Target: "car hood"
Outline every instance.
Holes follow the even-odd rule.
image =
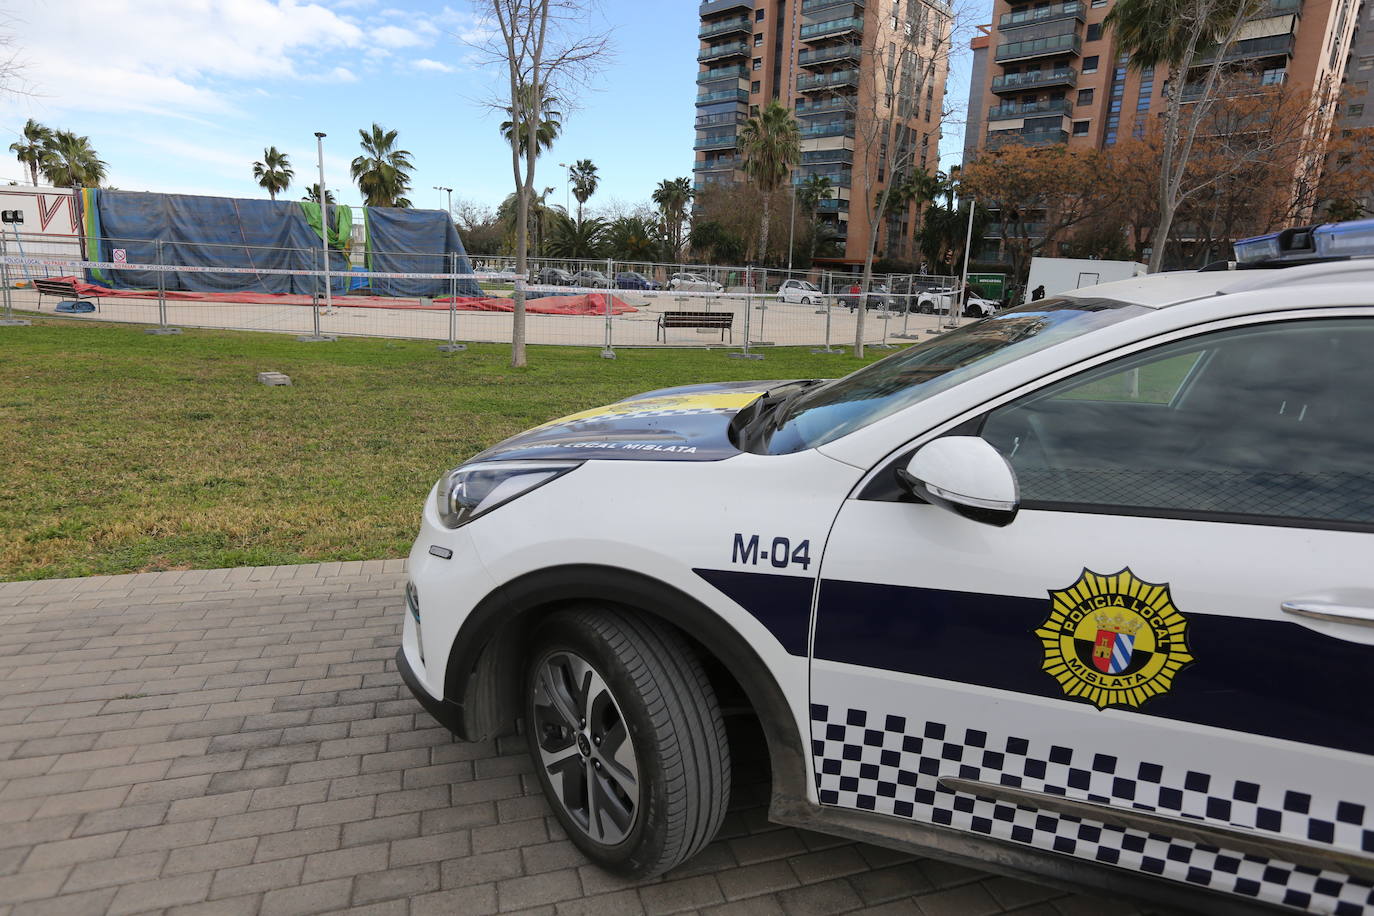
[[[654,390],[618,402],[565,416],[512,437],[475,456],[471,461],[542,459],[580,459],[714,461],[740,454],[728,436],[730,421],[742,409],[767,392],[793,383],[785,380],[718,383]]]

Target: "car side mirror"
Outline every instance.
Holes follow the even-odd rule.
[[[1016,516],[1019,506],[1019,492],[1014,472],[1007,460],[992,446],[981,438],[969,436],[946,436],[927,443],[913,454],[905,469],[898,469],[897,475],[913,494],[931,503],[975,521],[1000,527],[1010,524]]]

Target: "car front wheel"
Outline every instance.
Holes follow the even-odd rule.
[[[724,726],[718,702],[699,660],[685,642],[669,628],[630,612],[586,605],[551,615],[537,631],[526,677],[527,734],[537,775],[553,810],[574,844],[596,864],[624,876],[639,878],[661,874],[693,856],[717,834],[729,801],[730,765]]]

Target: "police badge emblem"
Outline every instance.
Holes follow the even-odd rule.
[[[1170,690],[1175,673],[1194,660],[1187,645],[1187,621],[1173,604],[1168,585],[1151,583],[1138,579],[1129,568],[1106,576],[1084,569],[1078,580],[1063,590],[1050,590],[1050,616],[1035,632],[1042,642],[1045,654],[1043,669],[1055,677],[1068,697],[1085,699],[1101,709],[1110,706],[1138,707],[1145,701]]]

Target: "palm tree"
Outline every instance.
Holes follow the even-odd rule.
[[[51,129],[29,118],[21,133],[21,141],[10,144],[9,150],[15,154],[20,164],[27,167],[33,184],[38,186],[38,172],[45,152],[53,141],[54,135]]]
[[[374,122],[370,131],[359,130],[362,153],[351,162],[351,177],[357,182],[366,206],[409,207],[412,203],[403,195],[409,190],[410,172],[414,167],[409,151],[396,148],[397,130],[387,131]]]
[[[687,208],[695,194],[690,178],[681,177],[676,179],[661,181],[652,194],[652,200],[658,207],[666,229],[673,257],[677,257],[680,252],[682,244],[682,226],[687,217]]]
[[[596,217],[574,220],[560,210],[552,213],[550,230],[545,253],[552,257],[571,259],[589,259],[602,257],[607,225],[604,220]]]
[[[814,217],[820,203],[834,196],[833,184],[829,176],[813,174],[809,176],[796,187],[797,201],[802,205],[803,209]]]
[[[99,159],[87,136],[79,136],[70,131],[57,130],[44,152],[39,165],[48,181],[56,187],[97,187],[107,176],[107,163]]]
[[[573,196],[578,200],[577,219],[580,223],[583,218],[583,207],[586,202],[595,192],[599,184],[596,167],[590,159],[583,159],[575,162],[570,171]]]
[[[283,192],[289,187],[294,174],[287,154],[278,151],[275,145],[264,149],[264,159],[253,163],[253,176],[261,187],[268,191],[271,199],[275,201],[277,194]]]
[[[744,159],[744,170],[748,178],[759,188],[763,195],[763,215],[758,256],[761,261],[767,257],[769,228],[773,192],[788,179],[792,169],[800,160],[800,135],[798,126],[790,111],[777,100],[773,98],[759,115],[752,117],[740,128],[738,136]]]
[[[302,199],[307,201],[319,203],[319,183],[317,182],[310,185]],[[335,205],[336,199],[333,191],[326,189],[326,201],[327,205]]]
[[[554,191],[554,187],[545,187],[541,193],[532,193],[527,210],[527,236],[531,241],[530,247],[536,257],[542,256],[544,239],[548,236],[547,227],[554,213],[563,212],[561,207],[555,209],[550,207],[547,202],[549,197]],[[512,193],[505,198],[499,206],[497,212],[497,220],[505,227],[508,239],[514,240],[517,234],[519,202],[517,193]]]
[[[658,260],[663,252],[663,238],[658,226],[652,221],[639,216],[626,216],[615,220],[608,229],[606,243],[610,254],[619,260],[648,262]]]
[[[501,123],[499,130],[508,143],[516,144],[519,152],[522,156],[527,153],[529,144],[528,116],[537,110],[538,121],[535,126],[536,154],[550,148],[561,131],[562,112],[555,107],[559,104],[556,97],[547,94],[541,89],[539,104],[535,105],[532,88],[529,84],[522,84],[518,90],[521,117],[518,131],[515,130],[515,116],[511,108],[506,109],[511,119]]]

